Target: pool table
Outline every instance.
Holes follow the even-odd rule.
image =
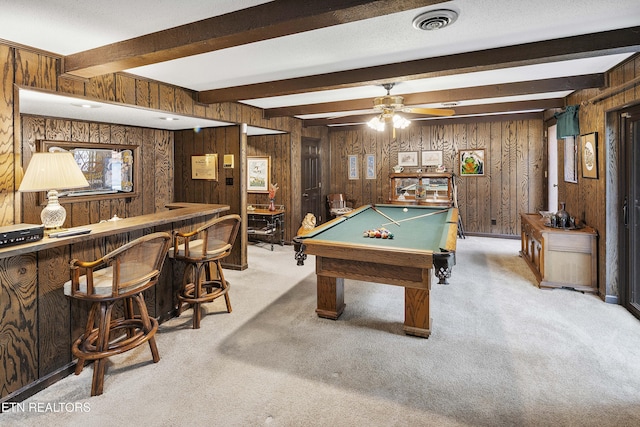
[[[345,215],[321,225],[294,239],[297,245],[296,258],[299,264],[309,255],[315,255],[317,280],[317,315],[324,318],[337,319],[344,311],[344,278],[401,286],[405,287],[405,309],[404,332],[410,335],[429,337],[431,330],[429,299],[432,268],[443,284],[450,275],[455,259],[458,219],[458,212],[456,208],[392,205],[365,205]],[[365,237],[365,232],[383,228],[393,234],[392,238],[374,237]]]

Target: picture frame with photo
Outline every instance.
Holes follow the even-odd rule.
[[[598,179],[598,167],[597,144],[597,131],[589,134],[581,135],[580,138],[582,173],[583,178]]]
[[[359,179],[358,164],[358,156],[356,155],[349,155],[348,158],[348,179],[351,180],[355,180]]]
[[[365,172],[365,178],[368,179],[376,179],[376,165],[375,154],[367,154],[365,158],[366,159],[365,166],[366,167]]]
[[[433,150],[429,151],[421,151],[421,166],[426,167],[434,166],[437,167],[443,164],[443,151],[439,150]]]
[[[398,165],[400,166],[413,167],[418,166],[418,151],[412,151],[410,152],[398,152]]]
[[[460,176],[471,177],[485,176],[485,149],[465,149],[459,151],[460,172]]]
[[[247,191],[251,193],[269,193],[270,173],[271,175],[270,166],[270,156],[247,156]]]

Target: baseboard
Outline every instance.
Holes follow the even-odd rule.
[[[75,370],[76,362],[74,361],[67,364],[61,368],[45,376],[6,396],[0,400],[0,403],[11,402],[21,402],[41,391],[62,379],[72,374]],[[2,408],[0,404],[0,413]]]
[[[522,239],[520,234],[516,235],[498,234],[483,233],[471,232],[466,232],[465,230],[464,235],[466,236],[485,237],[494,238],[509,239],[518,240]]]
[[[605,301],[605,303],[616,304],[616,305],[620,303],[619,302],[618,296],[610,295],[605,295],[604,303]]]

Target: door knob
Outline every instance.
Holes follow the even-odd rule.
[[[308,197],[308,194],[307,193],[303,193],[302,196],[303,197]]]
[[[558,187],[558,184],[553,184],[553,187]]]

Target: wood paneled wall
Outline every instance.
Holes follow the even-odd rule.
[[[247,137],[242,134],[240,125],[208,129],[180,131],[175,132],[175,156],[173,160],[175,171],[175,202],[212,203],[226,204],[230,206],[229,214],[239,214],[243,216],[242,207],[244,202],[242,193],[245,187],[240,182],[243,176],[241,159],[244,154],[243,148],[246,144],[241,139]],[[191,157],[195,155],[218,154],[218,177],[217,181],[192,179]],[[242,224],[240,233],[230,256],[225,259],[225,266],[240,269],[247,268],[246,237],[246,224]],[[223,169],[224,154],[234,154],[234,168]],[[232,180],[228,185],[227,179]]]
[[[334,130],[330,131],[331,163],[330,192],[342,192],[358,206],[369,203],[385,203],[389,196],[389,174],[398,161],[398,152],[418,152],[420,165],[420,151],[442,150],[445,168],[456,173],[457,198],[465,232],[494,235],[520,235],[520,213],[533,212],[543,209],[546,200],[542,191],[544,165],[543,120],[537,119],[467,123],[463,122],[448,124],[426,124],[415,122],[405,130],[397,131],[395,139],[390,132],[376,132],[364,126],[348,130]],[[469,148],[485,149],[485,175],[480,177],[460,177],[458,173],[459,165],[457,150]],[[364,179],[364,160],[366,154],[376,154],[376,179]],[[347,155],[357,155],[359,160],[359,179],[348,180]],[[408,168],[404,171],[415,171],[418,167]]]
[[[283,205],[285,209],[285,241],[290,242],[295,235],[291,231],[292,229],[291,224],[293,219],[292,210],[292,191],[291,180],[292,176],[291,169],[292,162],[291,137],[289,134],[277,134],[275,135],[253,136],[248,138],[247,149],[247,156],[269,156],[271,165],[270,172],[270,182],[278,185],[279,189],[276,194],[275,203],[278,205]],[[265,204],[269,203],[268,193],[249,193],[247,199],[248,205]]]
[[[141,182],[134,183],[138,188],[139,196],[128,199],[122,198],[64,204],[68,214],[64,226],[71,227],[95,223],[117,215],[122,218],[132,217],[164,210],[166,205],[173,201],[173,132],[135,127],[94,123],[23,115],[21,119],[22,157],[25,168],[37,147],[37,141],[44,139],[48,140],[115,144],[136,145],[140,146],[140,157],[134,160],[139,163]],[[36,193],[23,193],[22,198],[23,223],[40,224],[40,213],[43,207],[39,205]]]
[[[588,103],[589,99],[622,84],[640,76],[640,54],[607,72],[607,88],[578,91],[567,98],[566,105],[581,105],[579,111],[580,133],[584,135],[594,132],[598,134],[597,154],[598,158],[598,179],[582,178],[582,164],[578,161],[578,183],[566,183],[560,178],[559,183],[559,201],[566,201],[566,208],[569,213],[585,220],[585,222],[597,230],[599,235],[598,244],[599,293],[602,298],[617,298],[620,294],[618,279],[618,230],[620,207],[618,195],[619,153],[619,131],[616,111],[628,106],[640,103],[640,85],[631,86],[595,103]],[[563,166],[560,162],[559,177],[563,177]],[[559,151],[563,149],[563,144],[559,143]]]

